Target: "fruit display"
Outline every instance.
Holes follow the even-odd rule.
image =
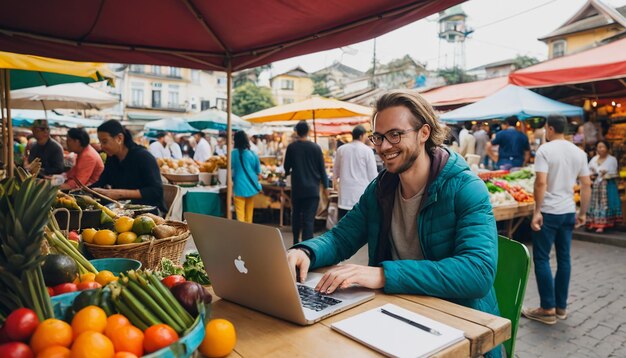
[[[119,217],[114,221],[113,230],[105,229],[98,230],[93,228],[87,228],[82,231],[82,237],[83,241],[89,244],[102,245],[120,245],[136,243],[148,242],[154,239],[162,239],[178,235],[178,229],[166,223],[164,219],[152,214],[145,214],[134,218],[123,216]]]
[[[513,205],[517,203],[530,203],[534,202],[533,194],[534,184],[534,173],[529,169],[523,169],[518,171],[510,173],[511,172],[501,170],[497,171],[479,173],[478,176],[484,180],[490,195],[490,201],[493,207]]]

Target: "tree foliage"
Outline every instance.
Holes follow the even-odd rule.
[[[517,55],[515,59],[513,64],[516,70],[528,67],[533,65],[539,62],[538,58],[522,55]]]
[[[232,102],[233,113],[237,115],[242,116],[249,114],[268,108],[273,107],[275,104],[270,89],[263,87],[258,87],[252,82],[247,81],[234,90]]]
[[[475,81],[477,80],[477,77],[473,75],[469,75],[466,71],[458,67],[443,69],[438,71],[438,76],[442,77],[445,81],[447,85],[450,85]]]
[[[330,91],[327,86],[328,77],[329,73],[321,73],[317,74],[312,74],[310,78],[312,79],[314,83],[314,87],[313,94],[321,96],[328,97],[330,93]]]

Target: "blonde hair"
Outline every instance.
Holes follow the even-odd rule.
[[[416,92],[405,90],[393,90],[382,95],[377,101],[372,119],[372,128],[375,128],[377,114],[387,108],[399,106],[403,106],[410,110],[413,116],[413,128],[419,128],[424,124],[428,124],[431,130],[430,135],[424,146],[428,152],[432,152],[437,147],[441,146],[448,135],[449,129],[438,121],[437,117],[431,105],[421,96]]]

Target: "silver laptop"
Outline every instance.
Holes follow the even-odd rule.
[[[330,295],[322,295],[312,290],[323,275],[311,271],[307,276],[307,281],[301,284],[296,282],[295,274],[289,267],[281,234],[277,228],[256,224],[252,224],[211,216],[189,213],[185,216],[197,248],[201,256],[215,293],[222,298],[267,314],[303,325],[312,324],[336,313],[343,311],[373,298],[374,294],[372,290],[354,287],[337,291]]]

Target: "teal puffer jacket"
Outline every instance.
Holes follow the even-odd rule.
[[[317,238],[295,245],[308,247],[313,253],[312,268],[334,265],[351,257],[364,245],[368,244],[369,266],[383,266],[386,281],[384,289],[386,293],[400,293],[435,296],[469,307],[493,314],[499,314],[495,293],[493,287],[497,264],[497,229],[486,186],[469,168],[465,161],[457,154],[446,149],[437,148],[431,156],[431,175],[422,202],[418,219],[418,233],[425,260],[391,260],[388,235],[394,196],[399,180],[397,175],[383,171],[368,187],[354,208],[331,230]]]

